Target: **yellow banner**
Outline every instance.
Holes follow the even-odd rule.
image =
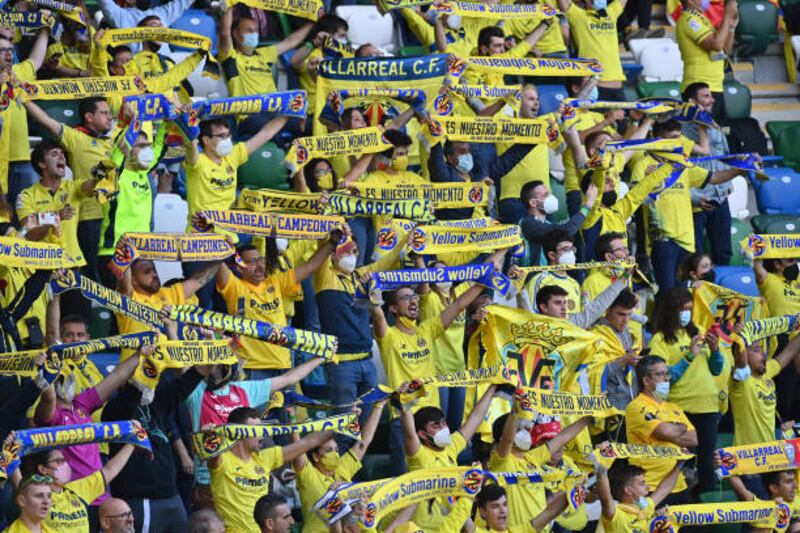
[[[723,448],[718,450],[721,460],[721,464],[718,470],[722,477],[749,475],[781,470],[797,470],[800,466],[800,439],[789,439]]]
[[[353,130],[348,130],[330,133],[325,135],[298,138],[291,145],[284,159],[284,163],[289,169],[292,174],[300,170],[310,161],[316,158],[322,158],[329,159],[334,156],[343,155],[357,155],[382,152],[394,147],[383,137],[384,129],[380,127],[369,127]]]
[[[676,446],[654,446],[642,444],[635,444],[612,442],[608,442],[603,446],[598,446],[594,452],[595,457],[600,463],[605,464],[608,468],[617,459],[641,458],[654,459],[681,460],[691,459],[694,455],[690,453],[686,453],[680,448]]]
[[[133,380],[148,389],[154,390],[158,384],[160,374],[167,368],[188,368],[196,365],[235,364],[239,360],[231,348],[229,339],[221,339],[219,340],[191,341],[164,341],[157,344],[153,353],[141,359],[133,375]]]
[[[0,374],[5,375],[11,375],[32,378],[38,375],[38,369],[36,365],[36,359],[43,350],[31,350],[27,351],[6,353],[0,353]]]
[[[768,259],[787,259],[800,258],[800,235],[790,234],[766,234],[762,235],[754,234],[742,240],[740,246],[750,258],[759,260]]]
[[[547,4],[493,4],[458,2],[445,2],[435,7],[440,14],[455,15],[467,18],[480,18],[486,20],[501,20],[520,19],[533,20],[557,17],[557,10]]]
[[[97,77],[77,78],[21,82],[19,87],[25,100],[67,100],[84,99],[92,97],[102,97],[125,96],[143,93],[147,91],[147,86],[143,79],[137,76],[116,76],[112,77]]]
[[[149,41],[163,43],[181,47],[204,51],[206,55],[206,61],[218,68],[216,59],[211,51],[213,42],[207,37],[177,29],[162,27],[135,27],[137,28],[106,29],[100,39],[100,44],[106,47],[124,45]]]
[[[366,184],[357,182],[349,186],[351,190],[355,191],[359,197],[371,199],[396,200],[425,199],[436,209],[460,208],[486,206],[488,202],[489,186],[481,182],[445,183],[431,183],[408,185],[385,184],[381,185]]]
[[[431,143],[435,144],[444,140],[483,143],[494,143],[501,142],[531,144],[544,144],[557,142],[561,134],[553,120],[541,119],[479,117],[439,117],[432,117],[424,129],[424,133]]]
[[[519,58],[481,57],[469,57],[462,60],[467,68],[513,75],[528,76],[594,76],[602,73],[603,69],[599,61],[590,59],[532,58],[534,57]]]
[[[540,414],[553,415],[584,416],[591,416],[597,418],[603,418],[623,414],[611,404],[606,395],[586,395],[567,392],[530,388],[524,388],[528,401],[524,408]]]
[[[713,329],[719,336],[722,342],[729,345],[734,341],[734,328],[740,321],[745,323],[769,317],[770,315],[766,302],[761,298],[747,296],[727,288],[708,282],[702,282],[700,286],[693,291],[692,321],[703,330]]]
[[[419,226],[415,227],[412,233],[411,244],[413,251],[419,254],[431,255],[448,252],[485,252],[517,246],[522,243],[520,228],[517,224],[499,224],[485,228],[471,229],[434,225]]]
[[[234,5],[240,3],[254,9],[273,11],[316,21],[325,13],[323,0],[235,0],[229,5]]]
[[[72,268],[79,265],[61,247],[53,244],[29,241],[14,237],[0,237],[0,264],[7,267],[51,270],[63,268]]]
[[[158,261],[205,261],[222,260],[235,254],[236,250],[228,241],[224,235],[199,233],[191,234],[169,233],[125,233],[117,246],[113,260],[114,268],[123,273],[136,259],[146,259]]]
[[[340,216],[320,215],[289,213],[258,213],[250,211],[226,210],[204,210],[197,213],[203,218],[207,224],[226,231],[255,235],[295,239],[321,240],[329,237],[331,232],[342,227],[345,223],[345,219]]]
[[[317,193],[306,193],[284,192],[264,189],[260,190],[255,190],[243,189],[239,196],[238,202],[239,206],[256,212],[269,211],[311,213],[318,213],[320,209],[319,200],[321,195]]]
[[[791,516],[791,511],[788,505],[770,500],[757,500],[749,502],[725,502],[670,506],[668,510],[668,515],[658,515],[650,521],[650,531],[667,532],[676,531],[685,526],[706,526],[718,524],[749,523],[756,528],[771,529],[777,531],[783,531],[788,527]]]
[[[370,199],[339,193],[331,193],[324,208],[324,212],[337,214],[347,217],[362,217],[385,216],[425,222],[433,220],[433,214],[430,209],[430,205],[425,199],[393,200]]]
[[[518,287],[523,286],[528,276],[533,273],[561,271],[566,270],[590,270],[598,268],[617,269],[636,269],[636,263],[632,260],[627,261],[613,262],[605,262],[595,261],[570,265],[551,265],[522,267],[516,266],[509,270],[508,276],[514,283]]]

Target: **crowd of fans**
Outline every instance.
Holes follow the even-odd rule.
[[[295,192],[326,193],[358,183],[391,185],[484,182],[492,189],[487,207],[436,210],[439,221],[488,216],[521,227],[527,253],[523,259],[509,251],[418,256],[403,241],[391,254],[377,254],[378,217],[355,217],[324,241],[239,237],[236,260],[183,263],[182,279],[162,280],[154,261],[139,258],[121,275],[109,265],[126,233],[153,231],[155,196],[179,193],[188,205],[187,233],[193,232],[198,211],[235,206],[238,169],[269,140],[289,149],[294,138],[310,135],[319,65],[344,50],[361,61],[389,55],[368,42],[350,49],[347,22],[330,13],[302,23],[275,44],[262,44],[276,33],[275,13],[239,5],[206,8],[218,18],[218,59],[230,97],[275,92],[279,56],[293,50],[290,64],[309,99],[306,121],[265,113],[202,121],[196,138],[183,138],[183,162],[163,163],[173,125],[164,119],[129,140],[122,133],[136,112],[116,96],[81,99],[77,127],[63,124],[32,100],[10,105],[0,116],[0,229],[5,236],[59,245],[78,262],[80,274],[160,311],[173,337],[170,307],[190,303],[234,315],[336,336],[338,364],[239,334],[234,346],[241,363],[165,371],[151,398],[130,377],[152,349],[123,350],[110,373],[85,357],[68,361],[54,383],[8,375],[0,377],[0,437],[10,447],[18,430],[102,421],[138,420],[149,436],[152,453],[119,443],[58,447],[26,456],[2,489],[0,523],[12,532],[358,532],[368,498],[328,525],[312,510],[319,499],[342,484],[478,462],[485,471],[583,475],[588,496],[576,508],[558,483],[485,484],[476,495],[433,499],[412,505],[381,521],[380,531],[645,531],[663,505],[691,504],[718,487],[718,434],[734,433],[734,445],[749,445],[793,436],[800,336],[782,334],[769,351],[762,342],[740,347],[697,325],[692,292],[716,279],[714,267],[731,261],[729,182],[747,171],[710,160],[675,172],[668,187],[653,154],[632,150],[614,152],[607,164],[593,165],[613,140],[678,140],[687,156],[727,155],[722,85],[738,19],[737,1],[729,1],[716,25],[705,16],[709,1],[685,0],[675,29],[684,65],[682,99],[711,116],[717,124],[683,121],[621,109],[556,111],[549,116],[563,134],[550,144],[446,142],[431,146],[414,134],[428,120],[424,113],[347,106],[338,127],[347,131],[381,123],[392,148],[373,154],[313,160],[289,179]],[[524,425],[525,394],[506,385],[435,388],[412,404],[387,399],[362,404],[357,399],[384,383],[399,398],[415,389],[415,379],[469,369],[466,348],[493,305],[510,306],[599,333],[620,347],[620,357],[604,364],[586,394],[605,394],[620,414],[609,418],[536,416]],[[432,52],[465,56],[593,58],[604,67],[600,76],[559,78],[570,98],[625,102],[620,46],[626,37],[650,35],[651,0],[546,0],[557,18],[511,18],[496,26],[484,19],[442,15],[428,5],[395,10],[396,22]],[[175,63],[166,44],[151,42],[107,48],[100,43],[107,28],[169,27],[194,0],[172,0],[167,3],[100,0],[101,23],[81,5],[85,25],[62,16],[63,34],[54,39],[49,28],[0,27],[0,68],[8,81],[137,75],[149,80],[148,89],[188,103],[193,90],[186,77],[210,58],[200,50]],[[89,340],[99,316],[79,290],[53,294],[49,284],[66,274],[0,265],[0,352],[9,353]],[[273,393],[290,389],[362,417],[359,441],[325,431],[272,439],[244,438],[222,454],[202,462],[192,446],[191,434],[225,424],[294,423],[305,410],[288,406],[263,413]],[[404,268],[434,268],[489,262],[510,275],[517,266],[550,265],[505,297],[476,282],[408,285],[367,300],[359,289],[371,273]],[[800,313],[797,259],[753,261],[759,288],[772,317]],[[791,505],[791,531],[800,531],[795,470],[729,479],[740,501],[779,500]],[[539,117],[538,78],[527,78],[516,101],[468,98],[462,115]],[[632,458],[604,467],[590,451],[608,441],[677,447],[693,455],[687,460]],[[109,203],[97,201],[98,165],[109,159],[117,166],[118,193]],[[554,223],[559,201],[551,192],[551,159],[563,159],[568,219]],[[109,335],[148,331],[148,326],[120,313],[111,320]],[[27,0],[9,0],[5,9],[22,12],[47,9]],[[472,83],[502,86],[504,77],[486,72]],[[36,124],[48,134],[32,148],[28,130]],[[386,453],[390,460],[383,469],[363,467]],[[586,271],[570,267],[591,260],[606,263]],[[607,266],[636,259],[638,269]]]

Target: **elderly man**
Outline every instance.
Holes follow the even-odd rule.
[[[116,498],[110,498],[101,505],[99,513],[101,528],[104,533],[135,533],[133,512],[124,500]]]

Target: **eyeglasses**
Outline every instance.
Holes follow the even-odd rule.
[[[419,299],[419,295],[415,294],[411,295],[407,295],[401,296],[396,299],[399,301],[418,301]]]
[[[13,47],[11,48],[5,47],[7,48],[0,48],[0,53],[7,54],[13,54],[14,49]]]
[[[572,247],[568,247],[562,248],[557,250],[557,253],[561,254],[569,252],[577,252],[577,248],[574,246],[570,246]]]
[[[314,171],[314,175],[318,177],[326,175],[331,174],[331,169],[327,168],[323,169],[318,169]]]
[[[105,518],[114,519],[121,519],[125,520],[129,519],[133,517],[133,515],[132,511],[127,511],[127,512],[115,515],[106,515]]]

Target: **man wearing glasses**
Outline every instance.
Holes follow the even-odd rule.
[[[566,268],[562,270],[557,270],[541,272],[532,277],[526,287],[530,302],[536,302],[537,294],[541,288],[554,285],[562,288],[567,294],[567,317],[579,313],[582,309],[580,285],[574,278],[570,276]],[[545,236],[542,245],[542,250],[548,265],[553,266],[562,265],[567,268],[577,262],[577,249],[574,243],[573,235],[561,229],[554,229]],[[536,312],[540,312],[537,307]]]
[[[670,385],[670,373],[666,362],[660,356],[646,355],[636,365],[636,376],[640,392],[628,405],[625,411],[625,418],[628,443],[685,448],[697,447],[697,433],[681,407],[667,401]],[[629,463],[645,469],[645,479],[651,491],[655,490],[663,479],[669,475],[678,461],[664,458],[656,459],[630,459]],[[672,492],[677,493],[686,490],[687,486],[682,472]],[[675,498],[672,503],[687,503]]]
[[[135,533],[133,514],[129,506],[124,500],[116,498],[110,498],[103,503],[100,509],[100,525],[104,533]]]

